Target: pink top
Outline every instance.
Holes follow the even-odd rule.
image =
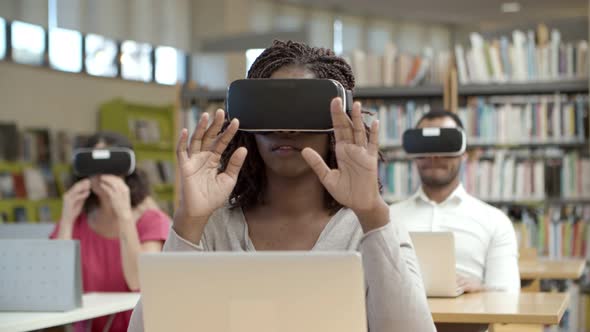
[[[87,222],[87,215],[82,212],[73,225],[72,238],[80,241],[83,287],[83,292],[131,292],[126,283],[123,272],[120,244],[119,238],[106,238],[94,232]],[[171,224],[170,218],[160,210],[151,209],[144,212],[136,223],[139,239],[141,243],[148,241],[166,241]],[[114,332],[126,332],[131,314],[131,310],[116,315],[109,331]],[[92,331],[101,332],[108,320],[108,316],[92,319]],[[59,228],[58,223],[49,238],[56,238]],[[75,331],[83,331],[85,325],[80,323],[75,325]]]

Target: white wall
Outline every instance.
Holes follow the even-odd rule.
[[[126,81],[119,79],[97,78],[85,75],[63,73],[48,69],[10,63],[0,62],[0,121],[10,121],[15,122],[21,127],[47,127],[53,129],[64,129],[84,133],[94,132],[97,128],[97,113],[100,104],[114,98],[121,97],[126,100],[141,103],[160,105],[167,105],[175,103],[176,88],[172,86],[167,86]]]

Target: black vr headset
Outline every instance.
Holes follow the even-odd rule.
[[[408,156],[413,157],[444,156],[442,157],[454,157],[462,155],[466,149],[466,136],[463,130],[459,128],[422,128],[418,129],[410,129],[405,131],[402,138],[402,142],[403,148]]]
[[[338,97],[342,98],[344,111],[349,112],[352,108],[352,94],[350,90],[346,90],[338,81],[327,79],[243,79],[232,82],[227,91],[226,104],[226,110],[230,120],[236,118],[240,121],[240,130],[251,132],[284,131],[319,132],[331,132],[333,128],[330,112],[330,104],[333,98]]]
[[[135,169],[135,155],[132,149],[120,147],[110,147],[108,148],[82,148],[74,150],[73,161],[73,165],[74,173],[80,177],[87,177],[100,174],[110,174],[122,176],[126,176],[132,174]]]

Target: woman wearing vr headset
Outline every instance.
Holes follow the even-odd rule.
[[[157,252],[161,250],[170,228],[170,218],[158,208],[156,203],[149,195],[149,187],[146,175],[136,168],[129,176],[119,176],[107,174],[96,175],[89,178],[79,178],[64,195],[61,219],[50,237],[54,239],[75,239],[80,241],[83,285],[83,292],[130,292],[139,290],[138,263],[138,255],[142,252]],[[75,323],[75,331],[87,331],[90,323],[91,331],[127,331],[131,310],[113,316],[96,318],[91,321]],[[91,148],[122,147],[132,149],[132,145],[126,137],[115,133],[101,132],[90,137],[84,147]]]
[[[223,110],[218,110],[209,129],[207,113],[203,114],[189,142],[186,128],[182,131],[177,150],[181,181],[180,205],[174,217],[174,224],[165,245],[165,251],[189,251],[193,250],[222,251],[290,250],[354,250],[362,252],[367,290],[366,297],[369,331],[435,331],[418,268],[418,264],[407,233],[396,221],[389,218],[388,206],[381,197],[378,176],[378,122],[374,122],[369,131],[363,123],[360,103],[355,103],[349,117],[342,110],[342,100],[336,99],[330,104],[334,133],[275,132],[256,134],[240,131],[237,119],[226,123]],[[301,43],[276,41],[256,59],[248,73],[248,78],[318,78],[338,80],[348,91],[354,89],[354,78],[350,66],[330,50],[310,47]],[[143,331],[141,303],[133,313],[129,331]]]

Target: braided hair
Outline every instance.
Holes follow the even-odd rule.
[[[345,89],[352,90],[356,84],[351,67],[340,57],[336,56],[332,50],[328,49],[311,47],[305,44],[293,41],[281,41],[275,40],[271,46],[263,51],[259,57],[255,60],[248,72],[247,78],[251,79],[262,78],[270,78],[273,73],[281,68],[292,66],[306,69],[313,73],[316,78],[336,80],[342,84]],[[225,169],[233,152],[241,146],[247,147],[248,153],[233,191],[230,196],[230,208],[241,207],[246,209],[264,203],[264,189],[266,185],[266,177],[264,163],[258,151],[254,135],[246,132],[238,131],[222,155],[221,160],[221,170]],[[337,168],[337,163],[335,153],[335,141],[333,133],[330,133],[328,154],[325,161],[330,168]],[[324,205],[333,214],[343,207],[324,189]]]

